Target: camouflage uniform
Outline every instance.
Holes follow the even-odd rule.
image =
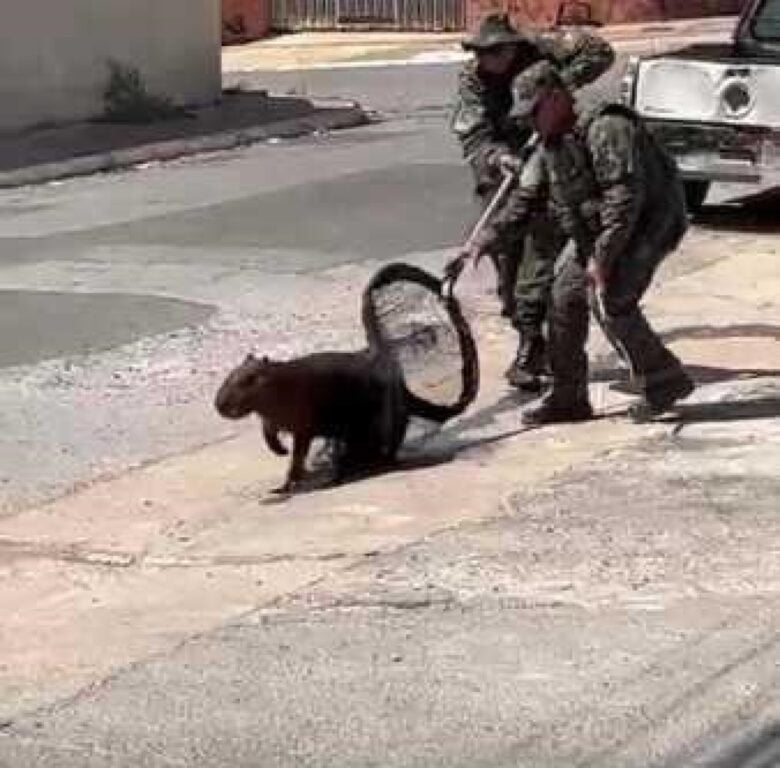
[[[480,246],[485,249],[511,235],[518,224],[532,215],[540,200],[549,199],[560,223],[571,240],[554,281],[550,319],[551,364],[553,371],[553,397],[564,403],[587,403],[587,362],[585,347],[587,338],[589,301],[597,306],[605,332],[624,353],[642,387],[647,403],[661,411],[692,387],[679,362],[650,327],[638,304],[663,258],[677,246],[687,226],[683,188],[673,161],[628,108],[609,104],[581,120],[575,131],[533,157],[525,167],[519,185],[503,210],[484,233]],[[601,265],[609,276],[603,296],[588,295],[586,267],[589,258]]]
[[[606,41],[580,30],[559,31],[548,33],[518,33],[515,60],[507,73],[499,76],[480,72],[476,61],[467,63],[459,76],[457,100],[450,124],[474,173],[477,194],[486,205],[502,180],[498,159],[505,154],[517,155],[533,133],[528,119],[515,119],[512,114],[513,99],[512,86],[515,77],[537,62],[547,59],[558,68],[565,83],[575,89],[593,81],[610,68],[614,60],[614,51]],[[499,275],[499,290],[505,305],[514,304],[513,321],[517,329],[532,336],[539,336],[545,318],[555,258],[563,242],[551,219],[540,213],[526,229],[514,228],[511,238],[505,238],[505,251],[493,255]]]

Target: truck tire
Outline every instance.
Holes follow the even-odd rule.
[[[707,196],[711,185],[709,181],[692,180],[684,182],[684,189],[686,204],[689,213],[696,214],[700,212]]]

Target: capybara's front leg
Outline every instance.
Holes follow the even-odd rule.
[[[293,453],[286,480],[283,486],[273,490],[274,493],[285,494],[293,492],[296,486],[302,478],[305,470],[305,463],[312,440],[312,436],[307,433],[294,433]]]

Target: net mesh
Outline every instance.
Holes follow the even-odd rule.
[[[442,283],[427,272],[410,265],[395,263],[384,268],[375,275],[364,294],[363,315],[369,342],[373,346],[390,350],[401,365],[407,388],[416,396],[430,403],[451,408],[453,416],[463,411],[474,399],[478,385],[478,365],[476,349],[470,330],[454,297],[442,296]]]

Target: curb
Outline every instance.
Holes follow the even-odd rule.
[[[88,155],[62,161],[35,165],[0,173],[0,189],[4,189],[39,184],[62,179],[128,168],[147,162],[162,162],[203,153],[228,150],[276,138],[294,138],[317,132],[344,129],[369,124],[371,119],[358,102],[331,101],[324,99],[310,99],[315,111],[311,115],[193,138],[164,140],[129,148]]]

